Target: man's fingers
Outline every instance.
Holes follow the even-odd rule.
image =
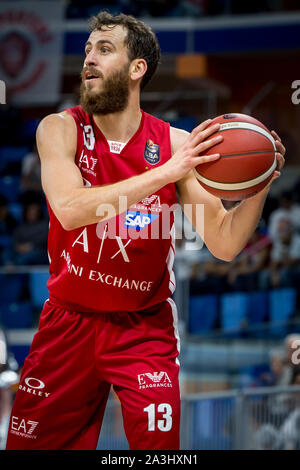
[[[275,143],[276,148],[278,152],[282,154],[282,156],[284,156],[286,151],[286,150],[282,143],[278,140],[276,140]]]
[[[279,170],[284,166],[285,160],[281,153],[276,153],[277,163],[277,169]]]
[[[274,140],[279,140],[281,143],[281,139],[278,135],[273,129],[271,132],[272,136],[276,139]]]
[[[204,141],[211,135],[218,131],[220,127],[220,124],[217,123],[216,125],[210,126],[203,130],[192,135],[191,144],[193,147],[199,143]]]
[[[218,144],[219,143],[223,140],[223,136],[219,135],[217,136],[216,136],[199,143],[195,148],[194,146],[193,153],[194,155],[198,155],[201,153],[202,153],[214,145]]]
[[[279,178],[281,174],[280,171],[276,170],[275,170],[271,179],[269,183],[268,184],[269,187],[273,182],[275,180]]]
[[[197,165],[205,163],[214,161],[219,159],[220,158],[220,154],[216,153],[218,154],[207,155],[199,157],[194,157],[193,159],[194,167],[198,166]]]
[[[196,127],[192,130],[191,134],[194,135],[195,135],[202,131],[209,126],[212,121],[212,119],[209,119],[201,123]]]
[[[209,126],[212,121],[213,120],[209,119],[200,124],[192,130],[189,136],[189,140],[192,140],[200,134]]]

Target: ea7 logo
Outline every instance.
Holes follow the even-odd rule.
[[[151,373],[150,372],[138,375],[139,388],[141,389],[150,388],[171,387],[172,387],[172,384],[170,379],[167,373],[163,371],[159,372],[155,372]]]
[[[22,437],[30,438],[34,438],[35,440],[36,436],[33,433],[39,423],[35,421],[29,420],[23,419],[25,418],[20,418],[16,416],[12,416],[11,423],[11,428],[10,432],[11,432]]]
[[[93,171],[98,160],[97,159],[90,156],[88,156],[84,154],[84,150],[83,149],[79,159],[80,167],[84,164],[86,168],[92,171]]]

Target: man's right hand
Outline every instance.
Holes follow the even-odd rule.
[[[210,155],[199,156],[199,154],[204,152],[213,146],[219,143],[224,139],[220,134],[209,139],[207,138],[216,132],[220,129],[220,124],[216,124],[208,127],[213,120],[209,119],[197,126],[190,134],[184,133],[187,137],[182,144],[183,132],[181,129],[171,128],[171,140],[173,146],[176,150],[171,159],[164,165],[164,169],[170,182],[175,182],[181,179],[189,173],[194,168],[198,165],[219,159],[221,155],[217,153]]]

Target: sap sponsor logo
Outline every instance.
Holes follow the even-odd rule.
[[[34,434],[33,435],[34,430],[38,427],[39,422],[23,418],[20,418],[16,416],[12,416],[11,420],[11,424],[10,431],[11,433],[21,437],[32,439],[36,439],[38,435]]]
[[[139,389],[156,388],[167,387],[172,388],[172,383],[167,373],[163,371],[159,372],[147,373],[139,374],[138,377]]]
[[[150,225],[153,221],[159,217],[158,215],[149,214],[145,213],[131,211],[127,211],[126,213],[125,222],[125,227],[137,229],[135,230],[141,230]]]
[[[21,384],[19,386],[19,390],[20,390],[27,393],[41,397],[49,397],[51,393],[44,391],[45,385],[42,381],[36,378],[32,377],[28,377],[24,379],[25,385]]]

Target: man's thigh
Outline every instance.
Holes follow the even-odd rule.
[[[132,388],[113,386],[121,402],[124,426],[125,433],[129,443],[130,449],[135,449],[152,450],[156,449],[167,450],[179,450],[180,415],[180,396],[178,380],[178,366],[174,364],[173,367],[163,361],[159,361],[157,365],[153,364],[151,368],[146,365],[143,369],[142,373],[138,375],[137,380],[138,384],[137,388]]]
[[[91,317],[68,311],[51,305],[47,302],[44,307],[41,317],[39,329],[34,338],[29,355],[24,363],[18,391],[13,404],[7,441],[7,449],[92,449],[96,448],[101,423],[109,391],[110,385],[99,379],[94,358],[94,334],[91,322]]]
[[[112,384],[121,402],[125,432],[131,449],[179,449],[180,397],[178,380],[179,368],[178,354],[180,349],[177,325],[177,314],[176,307],[173,301],[167,301],[145,312],[134,312],[115,315],[111,328],[110,342],[107,346],[104,354],[99,347],[99,358],[105,379]]]

